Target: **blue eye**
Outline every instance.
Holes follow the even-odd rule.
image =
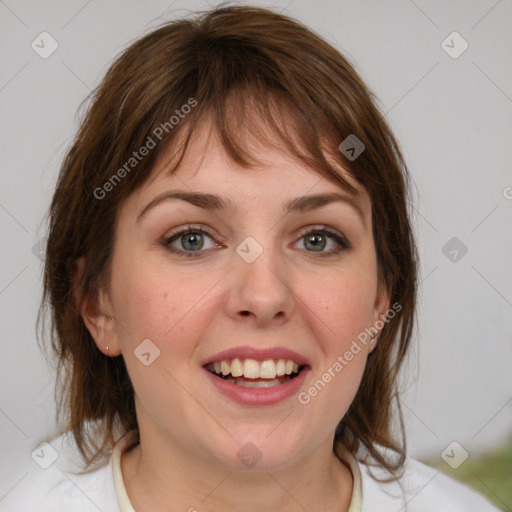
[[[213,237],[207,233],[203,228],[194,228],[190,225],[173,233],[165,239],[164,244],[171,252],[179,254],[180,256],[191,257],[197,257],[201,254],[194,254],[202,250],[204,246],[204,235],[205,235],[213,240]],[[184,249],[176,248],[172,245],[175,241],[179,242]],[[208,249],[214,247],[206,247]]]
[[[212,249],[216,247],[221,247],[214,240],[212,235],[202,227],[196,228],[190,225],[175,231],[164,239],[163,244],[169,251],[183,257],[202,257],[204,252],[208,249]],[[304,245],[306,252],[315,253],[319,256],[324,257],[332,256],[352,247],[344,236],[336,232],[324,227],[312,227],[304,231],[300,235],[300,239],[304,239]],[[205,247],[205,235],[214,242],[209,247]],[[327,251],[323,251],[328,246],[328,241],[336,246]],[[176,247],[174,243],[178,243],[182,247]]]
[[[320,256],[330,256],[338,254],[344,250],[351,247],[348,241],[345,237],[338,233],[329,229],[325,228],[312,227],[301,233],[301,239],[305,238],[304,245],[314,249],[306,252],[316,252]],[[327,241],[335,242],[337,244],[337,248],[332,249],[328,251],[322,251],[327,245]]]

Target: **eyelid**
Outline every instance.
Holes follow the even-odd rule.
[[[194,231],[205,232],[213,238],[214,236],[210,229],[206,225],[198,224],[195,225],[191,223],[173,229],[166,233],[163,238],[164,240],[168,240],[172,238],[176,235],[185,233],[189,231]]]

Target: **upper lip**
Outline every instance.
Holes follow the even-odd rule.
[[[304,356],[292,350],[285,347],[258,348],[247,346],[241,346],[225,350],[209,357],[203,361],[201,365],[204,366],[209,363],[225,360],[231,360],[235,358],[244,359],[253,359],[258,361],[262,361],[270,359],[289,359],[294,361],[300,365],[310,365],[309,360]]]

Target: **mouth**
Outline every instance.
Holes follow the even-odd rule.
[[[231,359],[224,359],[213,362],[209,362],[203,366],[209,372],[220,379],[245,388],[269,388],[281,385],[298,377],[306,366],[291,359],[271,359],[259,360],[248,358],[235,358]]]

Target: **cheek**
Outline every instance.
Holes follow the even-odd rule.
[[[346,272],[338,274],[336,278],[325,279],[323,285],[315,288],[315,294],[310,296],[306,303],[309,310],[309,327],[312,331],[322,353],[322,358],[307,386],[302,391],[298,398],[300,404],[305,405],[311,413],[312,417],[320,417],[324,419],[327,430],[338,423],[346,413],[358,390],[366,364],[369,344],[369,337],[366,344],[358,338],[365,328],[370,327],[375,297],[376,281],[370,278],[372,274],[368,272],[361,272],[352,268]]]
[[[349,269],[335,276],[330,276],[313,288],[315,293],[310,295],[307,304],[311,311],[315,330],[320,329],[317,339],[325,340],[325,348],[328,352],[344,350],[366,328],[371,326],[372,315],[374,307],[377,283],[370,272],[363,272],[353,269]]]
[[[146,257],[132,263],[119,257],[115,267],[116,271],[113,275],[112,286],[116,308],[115,313],[120,322],[118,333],[123,344],[137,345],[144,339],[148,338],[155,342],[163,351],[176,355],[180,352],[187,353],[190,349],[190,344],[194,342],[194,333],[201,331],[203,325],[208,321],[207,306],[211,298],[209,292],[218,279],[217,275],[203,276],[199,279],[193,279],[189,273],[170,269],[157,258]]]
[[[136,344],[146,338],[154,339],[160,338],[165,330],[169,330],[172,326],[172,320],[179,305],[176,295],[175,286],[169,286],[169,282],[162,273],[162,269],[157,268],[150,259],[137,258],[134,254],[130,258],[128,253],[119,248],[113,259],[112,266],[113,270],[112,274],[111,287],[116,316],[122,329],[117,329],[122,338],[126,339],[126,334],[130,333],[131,343]]]
[[[201,299],[212,285],[205,279],[195,283],[185,274],[165,268],[154,259],[147,257],[137,263],[119,258],[115,263],[112,279],[112,290],[116,317],[119,321],[116,329],[124,359],[138,398],[146,409],[154,411],[164,403],[174,404],[178,409],[186,406],[193,407],[187,393],[180,393],[181,386],[177,383],[184,381],[189,369],[187,362],[193,352],[194,347],[207,319],[203,312],[205,301]],[[161,352],[154,362],[146,366],[134,356],[137,347],[146,339],[151,340]],[[169,422],[167,417],[161,421]]]
[[[172,328],[174,319],[177,315],[180,302],[175,295],[166,285],[164,280],[155,278],[155,276],[142,272],[136,269],[132,269],[125,279],[120,280],[115,288],[116,317],[120,322],[125,331],[129,332],[135,343],[145,338],[157,340],[161,338],[165,332]]]

